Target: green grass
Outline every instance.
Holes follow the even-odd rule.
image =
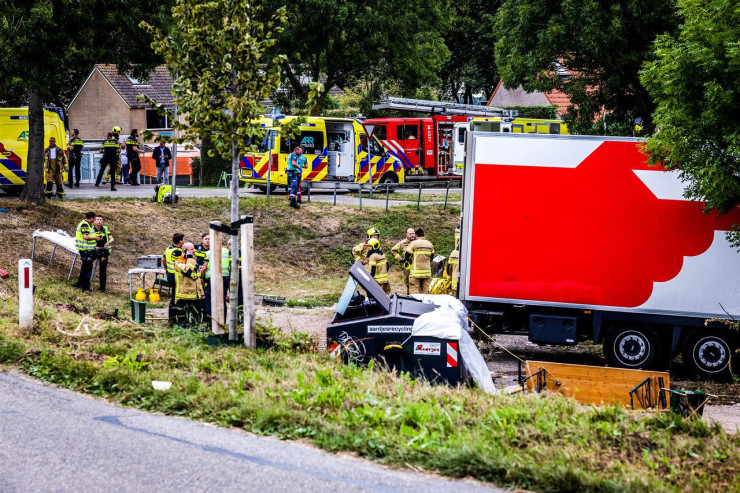
[[[476,389],[435,386],[370,365],[369,369],[345,365],[315,351],[316,341],[303,334],[286,334],[270,326],[258,325],[260,349],[207,346],[205,335],[183,330],[119,321],[101,322],[91,336],[70,337],[55,329],[75,326],[82,315],[51,309],[52,289],[38,294],[37,312],[46,310],[32,331],[21,332],[14,323],[15,303],[7,299],[0,303],[0,364],[12,365],[38,379],[149,411],[177,415],[287,439],[303,438],[331,452],[349,451],[387,464],[426,469],[454,477],[470,477],[502,486],[541,491],[727,491],[740,489],[740,439],[700,420],[684,420],[675,415],[631,413],[620,408],[586,408],[562,397],[537,395],[491,396]],[[151,380],[173,381],[170,391],[154,391]],[[88,305],[89,311],[99,310],[106,300],[91,296]]]

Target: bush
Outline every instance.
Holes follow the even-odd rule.
[[[205,136],[202,140],[200,165],[201,186],[215,186],[217,185],[222,172],[231,173],[231,161],[225,159],[218,155],[211,157],[208,153],[213,147],[209,139]]]

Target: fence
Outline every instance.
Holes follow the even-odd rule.
[[[310,202],[312,189],[328,190],[333,190],[333,205],[336,206],[337,202],[337,190],[357,191],[359,196],[359,209],[362,210],[362,206],[363,192],[367,193],[372,200],[375,193],[380,193],[385,195],[385,212],[388,213],[389,205],[389,197],[391,192],[400,189],[418,189],[418,193],[416,203],[416,210],[420,209],[421,198],[423,189],[437,189],[445,191],[445,196],[443,209],[447,208],[450,190],[461,190],[461,180],[448,180],[444,183],[438,181],[430,182],[413,182],[400,184],[392,183],[373,185],[369,183],[327,182],[316,182],[310,181],[302,182],[303,185],[307,187],[307,201]]]

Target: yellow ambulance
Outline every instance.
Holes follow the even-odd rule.
[[[20,193],[26,181],[27,161],[29,137],[28,107],[20,108],[0,108],[0,188],[9,193]],[[44,148],[48,145],[49,137],[55,137],[58,146],[66,151],[67,138],[61,108],[44,109]],[[64,176],[65,182],[67,177],[65,172]]]
[[[262,191],[266,191],[268,174],[270,178],[270,188],[287,187],[287,158],[296,146],[301,146],[307,161],[301,181],[324,182],[365,183],[379,184],[404,182],[404,168],[399,160],[386,151],[380,142],[374,137],[368,138],[369,133],[358,120],[343,118],[315,117],[305,117],[306,121],[298,124],[299,133],[293,140],[287,140],[281,134],[281,125],[297,118],[290,116],[278,119],[264,118],[259,124],[268,129],[269,136],[260,144],[258,152],[249,152],[240,161],[240,180],[253,184]]]

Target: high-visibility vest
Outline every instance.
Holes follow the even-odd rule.
[[[70,140],[68,145],[73,148],[72,152],[79,154],[81,152],[84,147],[84,141],[78,137],[75,137]]]
[[[453,291],[457,291],[458,281],[459,257],[459,250],[456,249],[451,252],[448,263],[450,268],[449,269],[449,273],[451,281],[451,286]]]
[[[373,252],[369,258],[369,263],[372,274],[376,282],[380,284],[389,282],[387,260],[384,254],[380,252]]]
[[[416,278],[431,278],[431,260],[434,253],[434,248],[432,244],[422,237],[411,242],[405,251],[411,255],[411,263],[410,276]]]
[[[95,239],[91,240],[86,240],[83,235],[91,235],[92,225],[86,220],[82,220],[78,225],[76,231],[76,239],[75,243],[76,247],[79,251],[83,251],[94,250],[97,243]]]
[[[223,277],[230,277],[230,261],[231,259],[229,250],[225,247],[222,247],[221,254],[222,269],[221,271]],[[206,269],[205,277],[210,279],[211,275],[211,253],[214,249],[209,249],[206,253],[206,258],[208,262]]]
[[[107,243],[109,240],[110,232],[107,226],[103,225],[100,230],[95,229],[95,234],[97,234],[98,235],[100,239],[104,240],[104,243]],[[107,249],[108,253],[112,253],[112,248],[110,245]]]
[[[171,274],[175,274],[175,260],[182,257],[182,251],[181,247],[170,245],[165,249],[164,254],[165,261],[167,273]]]

